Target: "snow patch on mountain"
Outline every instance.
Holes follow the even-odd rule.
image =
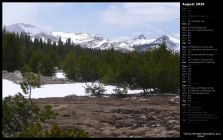
[[[168,36],[170,40],[170,41],[174,42],[177,46],[175,49],[178,51],[180,51],[180,40],[171,36]]]
[[[36,34],[42,32],[43,32],[43,30],[34,26],[29,24],[19,23],[17,24],[11,24],[13,25],[6,26],[6,30],[11,32],[15,32],[20,33],[24,32],[32,34]]]
[[[51,34],[56,37],[58,38],[61,37],[61,39],[63,42],[67,42],[66,41],[69,37],[73,42],[74,43],[82,43],[87,41],[91,41],[93,39],[89,34],[81,33],[74,33],[58,32],[52,32]]]

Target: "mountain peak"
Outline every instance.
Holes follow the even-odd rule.
[[[167,35],[163,35],[161,36],[154,41],[153,43],[164,44],[169,43],[167,42],[172,42],[168,36]]]
[[[162,36],[157,39],[169,40],[168,39],[170,38],[166,35],[162,35]]]
[[[17,25],[26,27],[30,27],[34,28],[35,26],[30,24],[20,23],[18,23],[13,25]]]
[[[20,33],[24,32],[32,34],[36,34],[42,32],[43,32],[43,30],[34,26],[34,25],[22,23],[18,23],[14,24],[6,26],[6,30],[10,32],[15,32]]]
[[[146,39],[146,38],[143,34],[141,34],[139,35],[134,39]]]
[[[153,42],[151,43],[156,47],[158,45],[165,44],[168,49],[174,52],[179,52],[180,50],[179,44],[177,40],[178,39],[176,39],[172,37],[170,39],[170,37],[166,35],[163,35],[157,39]]]

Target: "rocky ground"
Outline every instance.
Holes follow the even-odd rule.
[[[51,104],[54,110],[60,114],[55,120],[51,120],[46,126],[55,122],[62,127],[67,128],[76,128],[83,129],[89,133],[91,137],[179,137],[180,133],[180,111],[179,96],[160,96],[154,95],[141,97],[137,95],[129,95],[129,97],[123,98],[119,98],[112,96],[106,97],[69,96],[62,98],[49,98],[37,99],[33,100],[40,106],[47,104]]]
[[[157,95],[142,96],[138,95],[129,95],[125,98],[118,98],[113,96],[101,97],[73,96],[69,96],[61,98],[49,98],[35,99],[34,101],[40,106],[47,104],[51,104],[54,110],[61,114],[54,120],[52,120],[44,125],[47,127],[51,124],[56,123],[65,128],[75,128],[82,129],[90,133],[90,137],[158,137],[180,137],[180,111],[179,96],[173,95],[165,95],[161,96]],[[16,83],[20,83],[23,79],[20,72],[16,71],[12,73],[6,71],[2,71],[2,78],[10,80]],[[45,84],[56,84],[71,83],[74,82],[67,79],[59,79],[52,77],[47,77],[41,76],[41,81]]]

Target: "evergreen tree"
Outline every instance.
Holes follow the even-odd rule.
[[[77,60],[75,54],[71,52],[72,53],[69,53],[66,57],[64,61],[63,69],[65,73],[68,78],[73,80],[77,80]]]

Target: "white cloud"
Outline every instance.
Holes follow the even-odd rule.
[[[3,3],[3,24],[10,25],[8,24],[21,23],[19,22],[27,23],[31,23],[29,24],[35,23],[35,18],[38,14],[38,10],[41,8],[39,4],[35,3]]]
[[[44,8],[48,6],[52,5],[52,4],[48,3],[20,3],[15,3],[17,2],[9,3],[5,2],[4,4],[3,2],[3,25],[8,25],[18,23],[25,23],[34,25],[48,31],[52,31],[53,29],[54,28],[50,25],[45,24],[38,20],[38,16],[40,16],[40,11]],[[53,3],[53,5],[54,6],[61,6],[62,3]]]
[[[148,23],[163,23],[168,22],[179,19],[180,15],[180,7],[179,3],[127,3],[123,4],[114,4],[99,13],[98,12],[98,17],[105,22],[111,25],[126,27],[126,26],[131,27],[137,26],[140,25],[144,25]]]

